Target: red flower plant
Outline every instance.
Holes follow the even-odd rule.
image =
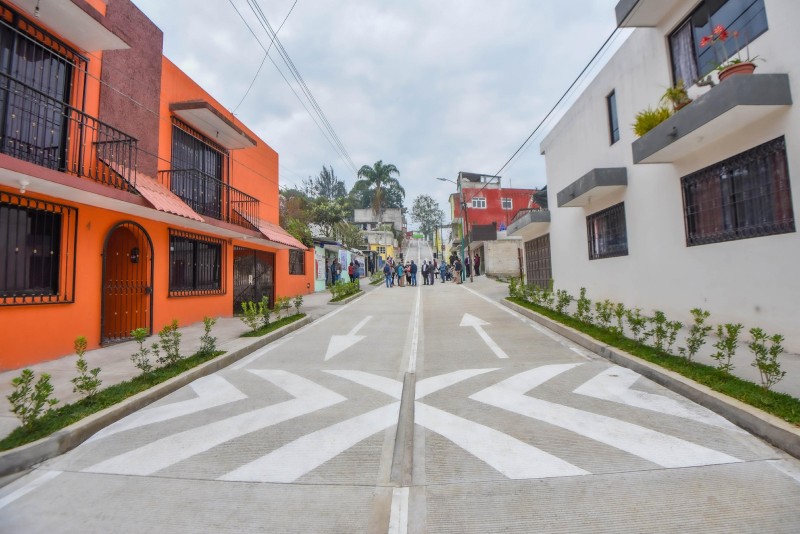
[[[721,47],[721,51],[724,58],[728,58],[727,51],[724,43],[729,39],[730,35],[727,29],[720,25],[718,25],[713,28],[711,35],[704,36],[700,42],[700,47],[705,47],[711,44],[715,44],[718,48]],[[733,35],[736,45],[736,53],[737,57],[729,59],[718,65],[715,70],[721,71],[728,67],[739,63],[748,62],[752,62],[758,58],[758,56],[750,57],[749,50],[749,43],[746,43],[746,58],[741,58],[741,49],[738,42],[739,32],[734,30]]]

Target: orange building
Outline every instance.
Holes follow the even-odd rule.
[[[5,344],[0,354],[0,370],[13,369],[72,353],[73,339],[86,335],[90,348],[130,339],[130,331],[142,327],[154,333],[175,318],[183,326],[211,317],[230,316],[241,309],[241,301],[313,292],[313,253],[278,226],[278,154],[162,55],[163,33],[128,0],[66,0],[42,3],[31,0],[17,0],[14,4],[0,2],[0,274],[0,333]]]

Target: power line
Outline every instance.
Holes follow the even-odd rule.
[[[272,39],[268,48],[247,90],[238,104],[231,112],[235,114],[236,110],[240,107],[250,92],[263,67],[269,53],[269,51],[272,47],[274,43],[274,39]],[[276,32],[276,37],[293,11],[299,0],[295,0],[292,6]]]
[[[286,77],[283,72],[271,56],[267,55],[271,62],[283,79],[292,92],[308,114],[317,127],[334,150],[341,158],[342,155],[334,144],[325,130],[320,125],[317,119],[308,108],[303,100]],[[266,49],[247,21],[232,1],[233,0],[229,0],[229,2],[242,20],[261,48],[266,52]]]
[[[279,54],[309,102],[330,134],[332,138],[338,147],[347,164],[357,173],[357,169],[344,145],[308,86],[266,17],[257,0],[248,0],[248,4],[262,27],[274,41]]]

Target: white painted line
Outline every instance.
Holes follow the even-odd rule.
[[[20,488],[0,499],[0,509],[2,509],[25,495],[33,491],[62,474],[62,471],[39,471],[36,473],[28,476],[33,479]]]
[[[367,316],[355,326],[351,330],[347,335],[333,335],[330,340],[324,360],[327,361],[333,357],[346,350],[365,338],[367,336],[357,335],[356,334],[373,316]]]
[[[741,460],[720,452],[630,423],[605,416],[534,398],[525,394],[543,382],[568,369],[565,365],[541,366],[519,374],[470,396],[471,399],[554,425],[645,459],[663,467],[674,468],[740,462]]]
[[[419,334],[419,327],[421,312],[421,289],[419,285],[417,287],[417,296],[413,320],[413,324],[412,339],[409,358],[408,370],[407,372],[412,374],[416,372],[416,366],[418,350]]]
[[[239,370],[247,366],[271,351],[276,349],[291,340],[294,336],[289,336],[272,343],[258,350],[234,364],[230,366],[230,369]]]
[[[508,356],[481,327],[491,324],[472,315],[465,313],[460,324],[461,327],[473,327],[481,338],[494,353],[498,358],[505,359],[509,358]]]
[[[746,432],[722,417],[688,400],[678,400],[663,396],[630,389],[641,375],[629,369],[615,366],[605,370],[573,391],[575,393],[595,398],[679,417],[696,421],[709,425],[741,433]]]
[[[363,386],[383,393],[397,400],[401,400],[403,384],[400,381],[361,371],[341,370],[326,370],[325,372],[351,381]]]
[[[419,400],[433,393],[462,381],[482,374],[497,370],[497,368],[489,368],[487,369],[469,369],[456,371],[424,379],[417,382],[415,388],[415,399]]]
[[[510,479],[525,479],[585,475],[590,473],[559,458],[510,436],[488,427],[417,402],[415,406],[415,422],[420,425],[448,439],[489,465]]]
[[[409,488],[405,487],[401,488],[394,488],[392,498],[390,518],[388,530],[388,534],[407,534],[408,530],[409,502]]]
[[[89,472],[140,475],[149,475],[153,473],[239,437],[268,427],[345,401],[344,397],[302,377],[285,371],[275,370],[250,370],[250,372],[264,378],[294,397],[294,399],[231,417],[169,436],[96,464],[83,471]]]
[[[197,380],[189,385],[199,397],[192,399],[147,409],[141,411],[131,415],[93,435],[86,443],[118,433],[143,426],[176,418],[234,402],[248,397],[222,377],[216,374],[212,374]]]
[[[293,482],[365,439],[396,424],[399,417],[400,401],[391,404],[306,435],[283,446],[258,459],[248,463],[222,476],[218,480],[231,481],[287,483]]]
[[[571,350],[585,359],[593,362],[593,359],[587,352],[571,343],[563,337],[531,320],[515,311],[502,305],[495,301],[462,284],[460,287],[470,292],[476,296],[490,303],[496,307],[507,313],[563,346]]]

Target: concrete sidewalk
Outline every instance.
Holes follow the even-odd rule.
[[[135,367],[130,358],[138,349],[138,345],[134,340],[89,351],[84,354],[90,368],[100,367],[101,389],[133,378],[141,372]],[[27,367],[35,373],[36,379],[43,373],[49,373],[54,390],[54,397],[60,401],[59,405],[70,403],[80,399],[81,395],[73,392],[73,385],[70,380],[77,375],[76,367],[77,355],[71,355]],[[218,349],[228,352],[242,349],[258,342],[259,338],[242,338],[241,335],[250,329],[238,318],[219,318],[211,333],[217,338]],[[11,406],[6,398],[13,390],[11,380],[21,374],[21,369],[0,373],[0,438],[5,437],[19,425],[19,420],[11,411]],[[336,306],[327,304],[331,297],[329,290],[304,296],[304,301],[300,311],[314,320],[336,310]],[[199,322],[179,329],[182,335],[181,342],[181,354],[185,357],[194,354],[200,348],[200,338],[203,334],[203,323]],[[377,286],[369,286],[369,279],[362,279],[361,288],[366,292],[374,290]],[[158,340],[156,333],[148,339],[147,346]]]

